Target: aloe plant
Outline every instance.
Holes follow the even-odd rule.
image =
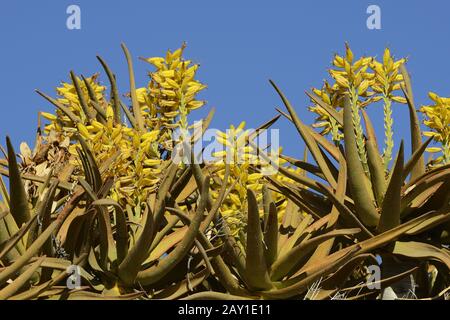
[[[447,99],[431,94],[435,105],[422,107],[430,139],[423,141],[409,76],[403,59],[395,61],[387,49],[381,63],[373,57],[356,58],[347,44],[345,56],[335,56],[331,81],[307,94],[314,105],[309,109],[319,115],[314,125],[305,124],[282,91],[271,81],[287,110],[278,112],[293,123],[306,147],[302,160],[278,152],[277,172],[266,174],[264,168],[273,156],[254,144],[254,138],[272,126],[281,116],[276,116],[252,132],[244,130],[245,123],[216,135],[219,141],[230,148],[217,155],[216,162],[196,164],[193,146],[202,135],[174,137],[175,130],[190,131],[189,114],[206,103],[196,97],[206,86],[196,79],[197,65],[183,58],[185,45],[163,57],[142,58],[155,68],[147,87],[137,87],[132,57],[127,47],[122,45],[129,73],[129,102],[122,101],[115,74],[103,58],[97,57],[108,79],[111,93],[108,97],[96,74],[87,78],[70,72],[70,81],[59,86],[57,99],[38,91],[57,111],[40,113],[46,122],[43,130],[38,130],[33,151],[25,144],[21,144],[19,161],[10,140],[6,144],[5,159],[0,159],[0,174],[9,178],[9,186],[0,178],[0,299],[330,299],[338,297],[365,299],[381,297],[384,289],[411,275],[419,285],[418,298],[442,297],[449,285],[450,252],[442,245],[448,242],[450,211],[450,168],[445,160],[447,119],[435,110],[445,110]],[[406,103],[409,109],[411,132],[411,155],[406,155],[401,141],[396,155],[391,163],[394,148],[392,109],[395,103]],[[366,109],[375,107],[378,100],[384,102],[385,146],[381,149]],[[381,290],[367,287],[368,267],[377,263],[377,255],[382,257]],[[442,144],[443,157],[426,164],[424,156],[432,139]],[[71,289],[65,286],[69,267],[74,265],[80,269],[81,288]],[[192,158],[190,165],[170,160],[181,142]],[[204,134],[214,114],[213,109],[204,120],[202,130]],[[244,148],[244,162],[235,161],[239,148]]]
[[[282,113],[292,121],[301,135],[309,151],[316,161],[316,165],[302,166],[310,173],[325,179],[327,185],[290,174],[300,186],[308,187],[327,197],[339,215],[338,221],[347,226],[361,227],[366,232],[354,235],[360,241],[368,241],[372,238],[383,238],[388,233],[423,217],[428,217],[419,227],[407,230],[387,242],[382,242],[374,249],[383,255],[392,254],[397,256],[418,258],[411,255],[411,250],[403,250],[402,238],[416,241],[407,244],[420,250],[421,246],[427,247],[426,251],[435,251],[444,256],[448,256],[448,251],[442,247],[442,228],[446,228],[449,217],[449,178],[450,172],[447,165],[427,171],[423,159],[423,155],[431,139],[422,142],[420,128],[414,104],[409,76],[404,65],[399,66],[402,82],[401,87],[410,110],[412,149],[411,157],[406,162],[403,142],[401,143],[394,163],[391,169],[387,171],[380,153],[374,129],[366,112],[361,110],[367,131],[362,136],[355,121],[352,97],[344,91],[341,98],[343,111],[339,112],[317,94],[309,94],[314,103],[330,118],[340,125],[343,135],[342,141],[332,144],[303,124],[295,110],[278,87],[272,82],[288,110],[289,114]],[[335,176],[329,177],[332,171],[341,173],[345,165],[347,174],[345,178],[348,189],[340,199],[338,195]],[[365,174],[364,163],[361,159],[361,146],[364,146],[363,153],[367,154],[367,174]],[[446,271],[440,271],[440,277],[447,280]],[[301,162],[286,156],[294,165]],[[433,242],[432,246],[423,240]],[[339,167],[335,167],[334,163],[338,163]],[[301,199],[299,193],[296,198]]]

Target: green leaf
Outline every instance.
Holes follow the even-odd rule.
[[[75,124],[79,123],[82,120],[77,116],[67,107],[60,103],[56,100],[38,90],[35,91],[40,95],[59,109]]]
[[[147,212],[144,226],[142,231],[134,246],[132,246],[127,255],[119,266],[118,271],[119,276],[125,283],[130,285],[133,284],[139,271],[140,271],[142,262],[145,261],[148,254],[148,250],[151,244],[151,239],[153,238],[154,228],[155,227],[153,213],[151,209],[147,203],[144,203],[146,213]],[[159,206],[158,210],[164,212],[165,208],[165,201]]]
[[[83,151],[85,155],[87,168],[84,168],[85,172],[89,172],[91,174],[92,180],[92,186],[94,191],[97,192],[99,191],[102,185],[102,180],[99,168],[98,167],[95,158],[92,153],[90,149],[84,139],[79,135],[77,137],[82,147]]]
[[[404,173],[403,174],[405,180],[407,176],[408,176],[420,160],[422,157],[426,149],[429,144],[433,139],[433,137],[430,137],[423,143],[421,145],[416,151],[414,151],[411,157],[407,162],[405,165],[404,169]],[[418,178],[422,173],[419,175],[415,174],[414,178]],[[411,177],[412,181],[413,177]]]
[[[299,281],[289,286],[280,289],[276,289],[269,291],[262,292],[263,298],[268,299],[287,299],[301,295],[304,292],[308,289],[308,286],[312,285],[315,281],[326,275],[331,273],[335,270],[344,265],[354,257],[358,253],[359,247],[352,247],[351,250],[346,250],[344,254],[326,264],[323,263],[314,268],[315,271],[311,273],[301,277]],[[343,253],[343,250],[339,251]]]
[[[266,245],[265,254],[266,261],[269,268],[273,264],[277,257],[278,253],[277,254],[278,244],[278,215],[276,206],[274,202],[269,203],[269,212],[266,229],[264,235],[264,241]]]
[[[295,110],[285,96],[272,80],[269,80],[270,82],[277,92],[288,110],[295,125],[297,129],[318,165],[321,169],[328,182],[334,187],[336,186],[336,180],[321,153],[319,147],[314,139],[310,134],[307,128],[300,119],[297,115]]]
[[[30,212],[28,202],[27,194],[26,194],[22,180],[18,166],[15,152],[9,137],[6,137],[6,140],[8,152],[8,161],[10,184],[10,211],[16,222],[18,227],[20,227],[30,219]]]
[[[13,295],[25,285],[30,279],[33,275],[36,270],[40,267],[43,261],[44,257],[43,257],[37,261],[27,268],[27,270],[25,271],[18,277],[8,285],[4,288],[0,290],[0,300],[5,300],[12,296]]]
[[[115,75],[114,75],[109,67],[103,59],[99,56],[97,56],[97,58],[106,72],[108,78],[111,85],[111,94],[112,102],[114,113],[114,121],[117,125],[121,123],[121,108],[119,94],[116,81]]]
[[[247,189],[248,207],[247,235],[246,252],[245,277],[250,287],[256,290],[262,290],[270,288],[272,287],[268,274],[268,270],[266,262],[263,242],[263,238],[259,216],[258,204],[253,190]]]
[[[317,246],[326,241],[330,239],[334,238],[338,236],[351,235],[356,234],[362,230],[355,228],[353,229],[348,229],[334,230],[322,235],[313,238],[305,241],[299,244],[293,248],[285,255],[279,259],[274,263],[272,267],[271,278],[274,282],[280,280],[289,273],[292,269],[301,259],[305,257],[313,251]]]
[[[38,216],[39,215],[35,215],[26,222],[28,223],[23,224],[21,228],[5,242],[1,244],[0,249],[0,261],[7,254],[16,246],[19,241],[21,241],[32,226]]]
[[[351,105],[348,97],[346,95],[344,103],[344,136],[346,160],[347,161],[350,190],[355,204],[356,211],[358,216],[366,226],[373,227],[378,225],[379,215],[370,195],[373,191],[369,189],[367,178],[360,160],[356,142],[356,137],[353,125]]]
[[[45,243],[50,237],[54,230],[59,227],[61,222],[60,220],[56,220],[47,228],[25,252],[23,255],[22,255],[9,266],[2,270],[0,274],[0,285],[7,281],[10,277],[21,269],[32,257],[36,255]]]
[[[201,194],[199,204],[194,218],[190,224],[187,233],[181,242],[163,259],[155,266],[153,266],[138,273],[136,281],[144,285],[150,285],[158,281],[177,266],[180,261],[184,258],[191,248],[198,233],[201,222],[203,219],[204,212],[206,208],[206,204],[209,194],[209,184],[210,178],[206,177],[203,183],[204,187]]]
[[[134,78],[133,64],[130,52],[124,43],[122,43],[121,46],[123,50],[126,57],[128,68],[129,73],[130,89],[131,98],[134,117],[136,121],[137,126],[139,130],[144,131],[144,121],[140,108],[136,93],[135,76]]]
[[[248,296],[251,294],[241,287],[239,283],[235,277],[231,272],[228,266],[224,261],[220,255],[212,257],[211,264],[216,275],[219,281],[225,288],[230,294],[234,294],[242,296]],[[176,215],[186,224],[190,224],[192,221],[189,217],[180,210],[173,208],[167,208],[167,210]],[[203,233],[199,232],[197,236],[200,242],[207,251],[215,249],[210,242]]]
[[[411,153],[418,151],[422,144],[422,136],[420,128],[420,123],[416,111],[412,89],[410,77],[405,65],[401,63],[400,69],[405,85],[401,87],[406,99],[408,106],[410,119],[411,139]],[[411,180],[413,180],[425,173],[425,162],[423,156],[419,157],[419,158],[411,171]]]
[[[77,78],[73,71],[70,71],[70,75],[72,82],[74,86],[82,109],[89,121],[91,121],[95,119],[95,115],[88,104],[87,103]]]
[[[332,192],[321,183],[317,182],[318,185],[321,189],[328,197],[333,204],[335,208],[339,211],[340,217],[347,222],[346,223],[359,228],[363,231],[367,238],[373,237],[373,235],[360,220],[345,204],[341,199],[340,199]]]
[[[92,206],[111,206],[115,209],[116,223],[116,238],[117,262],[119,264],[122,262],[128,252],[128,233],[126,217],[123,211],[121,206],[115,201],[111,199],[100,199],[92,202]]]
[[[366,147],[367,151],[369,171],[374,193],[378,206],[381,207],[386,190],[385,172],[381,155],[379,153],[378,146],[374,129],[370,120],[366,112],[362,110],[363,117],[366,125],[367,133]]]
[[[393,251],[393,254],[397,254],[399,255],[422,260],[432,260],[439,261],[445,264],[450,271],[450,254],[445,251],[434,246],[430,244],[419,242],[409,241],[411,242],[404,242],[396,241]]]
[[[379,224],[377,230],[381,233],[397,226],[400,224],[401,205],[401,188],[403,184],[404,156],[404,146],[402,140],[399,150],[389,183],[384,197]]]

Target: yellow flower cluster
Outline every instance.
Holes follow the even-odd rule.
[[[61,104],[67,108],[79,119],[79,123],[86,125],[88,122],[88,116],[83,109],[74,84],[63,82],[61,87],[56,88],[58,96],[57,102]],[[83,80],[76,76],[76,80],[80,86],[83,98],[89,107],[93,103],[97,103],[104,108],[107,104],[104,94],[105,94],[106,87],[99,84],[98,79],[98,74],[94,74],[92,77],[86,78]],[[77,124],[62,111],[57,108],[55,114],[45,112],[41,112],[42,116],[51,122],[50,124],[45,127],[45,132],[48,133],[52,130],[59,132],[65,131],[71,138],[76,131]],[[92,91],[90,95],[87,84],[88,84]]]
[[[371,67],[374,71],[375,76],[371,85],[373,91],[379,94],[372,99],[374,102],[383,99],[384,107],[384,111],[385,145],[383,155],[383,160],[386,171],[388,169],[389,163],[392,159],[392,151],[394,146],[393,131],[392,102],[406,103],[406,99],[403,97],[394,95],[401,87],[404,80],[402,75],[399,70],[400,66],[406,62],[406,59],[402,59],[395,61],[392,56],[389,48],[386,48],[383,55],[383,63],[379,62],[374,59],[372,60]]]
[[[371,87],[374,92],[382,95],[378,96],[373,99],[373,102],[380,100],[384,97],[396,102],[401,103],[406,103],[406,99],[403,97],[394,95],[395,92],[401,89],[401,85],[403,82],[403,77],[399,70],[400,66],[406,62],[406,59],[403,58],[395,61],[391,54],[390,49],[386,48],[383,55],[383,61],[382,63],[373,58],[370,65],[371,69],[373,70],[375,75],[371,84]]]
[[[399,68],[407,59],[394,60],[389,48],[385,49],[382,62],[377,61],[376,57],[363,57],[356,61],[350,48],[347,43],[345,56],[334,55],[333,68],[329,72],[335,83],[331,86],[327,81],[320,90],[313,87],[313,92],[327,104],[342,114],[342,96],[349,95],[352,105],[352,115],[358,142],[358,148],[362,162],[366,163],[363,147],[363,134],[359,109],[383,99],[384,108],[385,146],[383,159],[386,169],[392,157],[393,142],[393,133],[392,102],[406,103],[406,98],[396,95],[404,80]],[[325,135],[331,133],[333,141],[339,142],[343,137],[341,126],[318,104],[313,101],[314,105],[308,109],[317,114],[316,120],[313,126],[317,128],[322,128],[321,134]]]
[[[262,203],[262,189],[265,182],[263,172],[263,168],[270,166],[266,159],[260,158],[257,154],[257,150],[247,142],[253,139],[252,133],[250,129],[244,130],[245,126],[245,122],[241,122],[237,127],[231,125],[227,132],[217,131],[216,138],[219,143],[223,145],[224,150],[213,154],[216,159],[214,163],[214,170],[219,180],[214,180],[212,187],[212,198],[217,199],[225,174],[225,170],[226,162],[230,167],[230,173],[227,186],[232,189],[223,202],[221,209],[222,214],[229,225],[233,235],[237,235],[246,224],[247,196],[247,187],[256,192],[258,202]],[[281,220],[284,215],[287,202],[286,197],[281,193],[272,191],[272,197],[277,205],[279,219]],[[272,178],[284,181],[287,179],[284,175],[274,172]],[[279,158],[276,165],[281,165],[287,162]],[[261,217],[263,214],[263,210],[261,206],[260,211]],[[272,158],[275,155],[267,155]],[[259,168],[258,172],[255,168]]]
[[[308,108],[312,112],[318,115],[315,120],[315,122],[312,126],[316,128],[322,128],[321,134],[324,135],[331,133],[333,141],[340,141],[343,137],[342,128],[333,117],[330,117],[329,113],[324,110],[321,106],[316,103]],[[333,89],[327,81],[325,81],[322,89],[313,88],[312,90],[322,101],[326,103],[331,107],[335,108],[337,112],[342,114],[342,109],[340,105],[339,99],[340,97],[337,91]]]
[[[54,130],[66,137],[74,138],[74,134],[79,134],[86,142],[90,148],[99,166],[108,160],[114,158],[114,162],[105,168],[105,177],[113,177],[115,182],[110,194],[111,198],[124,205],[129,204],[134,206],[141,201],[146,199],[147,195],[156,188],[160,178],[160,171],[159,167],[161,163],[158,150],[159,136],[159,130],[143,132],[127,127],[120,123],[114,124],[114,113],[112,105],[108,103],[104,94],[105,88],[99,84],[96,76],[86,79],[95,95],[95,101],[91,100],[87,87],[84,82],[77,78],[83,93],[83,98],[88,104],[95,103],[104,111],[104,119],[100,117],[91,120],[84,111],[74,85],[69,83],[63,83],[62,87],[57,88],[57,92],[60,97],[56,101],[65,107],[77,117],[77,122],[72,121],[68,116],[58,109],[55,115],[48,113],[41,113],[46,119],[50,120],[50,124],[45,127],[46,134]],[[77,150],[80,146],[77,141],[73,141],[69,148],[72,158],[72,164],[81,170],[81,164],[78,158]]]
[[[183,129],[188,129],[187,116],[190,112],[203,106],[205,102],[196,99],[197,94],[207,87],[195,79],[196,73],[199,67],[198,63],[193,65],[191,60],[183,60],[182,55],[186,45],[184,45],[173,52],[167,51],[165,58],[161,57],[155,57],[143,59],[156,68],[155,72],[150,73],[151,80],[147,88],[138,89],[138,95],[140,102],[144,104],[149,110],[146,120],[150,126],[158,128],[162,127],[173,128],[180,127]]]
[[[162,150],[170,151],[173,144],[172,130],[178,127],[188,129],[187,115],[193,110],[202,107],[205,102],[196,99],[197,94],[206,87],[195,79],[198,65],[182,58],[185,45],[173,52],[168,51],[165,58],[159,57],[143,59],[156,67],[156,71],[149,74],[151,79],[148,88],[140,88],[135,91],[144,123],[145,131],[115,121],[113,104],[105,98],[106,87],[100,85],[96,75],[90,78],[81,79],[72,74],[72,83],[64,83],[56,90],[59,97],[55,102],[59,107],[54,114],[43,112],[42,116],[51,122],[45,128],[45,133],[57,132],[64,137],[69,137],[72,141],[69,151],[72,155],[72,162],[77,168],[82,169],[76,148],[80,145],[74,138],[78,134],[86,141],[99,165],[110,159],[115,159],[105,170],[106,177],[114,177],[115,184],[111,191],[111,197],[123,205],[129,204],[133,206],[146,199],[149,193],[157,187],[161,177]]]
[[[430,99],[435,103],[427,106],[422,106],[420,110],[425,116],[424,124],[432,130],[428,131],[425,131],[423,135],[431,137],[437,142],[442,145],[439,147],[431,147],[427,149],[428,152],[437,153],[441,151],[442,155],[434,161],[438,163],[442,162],[446,164],[450,163],[450,98],[441,97],[431,91],[429,94]]]
[[[346,52],[345,56],[340,56],[336,54],[332,63],[335,69],[329,69],[330,76],[336,81],[332,88],[342,94],[346,94],[357,95],[364,98],[372,96],[373,92],[368,91],[373,75],[367,71],[373,58],[371,57],[362,57],[358,60],[354,61],[354,55],[347,43],[346,46]],[[361,102],[360,107],[366,106],[369,102],[369,100]]]
[[[262,185],[260,182],[262,175],[256,172],[250,173],[251,163],[255,164],[257,160],[253,147],[249,146],[248,142],[250,130],[244,130],[245,122],[241,122],[237,127],[231,125],[227,132],[217,131],[216,140],[223,145],[224,149],[212,155],[218,159],[214,162],[215,172],[221,181],[224,179],[226,163],[230,165],[230,174],[228,184],[234,187],[224,200],[221,208],[223,215],[235,236],[245,224],[247,200],[247,187],[255,191],[261,191]],[[216,183],[212,185],[212,196],[214,199],[218,197],[218,191],[222,185]],[[262,194],[258,193],[259,201]]]

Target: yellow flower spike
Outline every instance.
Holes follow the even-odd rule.
[[[213,157],[218,158],[226,158],[227,154],[227,151],[217,151],[219,152],[214,152],[212,155]]]
[[[84,139],[89,139],[91,138],[90,135],[89,131],[84,124],[80,123],[78,123],[77,126],[79,132]]]
[[[425,131],[423,135],[432,137],[436,142],[440,143],[440,147],[428,148],[431,152],[436,153],[438,148],[442,155],[433,161],[438,165],[441,161],[445,164],[450,163],[450,99],[445,97],[441,97],[434,93],[429,91],[429,98],[436,104],[428,106],[422,106],[419,110],[425,117],[424,124],[432,131]]]
[[[358,93],[359,95],[363,95],[367,90],[369,87],[369,81],[367,80],[363,80],[361,84],[359,85],[358,89]]]
[[[153,65],[158,69],[163,68],[164,62],[165,62],[164,58],[158,57],[151,57],[153,58],[149,58],[143,59],[143,60]]]
[[[94,143],[98,143],[97,142],[101,141],[102,137],[103,137],[104,133],[103,131],[101,131],[97,132],[92,138],[92,142]]]
[[[345,63],[343,58],[341,56],[337,55],[336,54],[333,61],[333,65],[340,68],[344,68],[344,63]]]
[[[408,103],[407,102],[406,98],[399,96],[392,96],[391,99],[396,102],[404,104]]]
[[[166,55],[165,60],[167,64],[170,64],[172,62],[173,56],[170,50],[169,49],[166,53]]]
[[[346,60],[344,60],[344,69],[348,76],[351,77],[352,75],[352,69],[350,63]]]
[[[442,103],[442,101],[440,97],[435,93],[431,92],[428,93],[429,98],[435,102],[436,103]]]
[[[136,88],[136,93],[138,101],[141,105],[144,104],[146,104],[147,100],[146,101],[147,89],[145,88],[138,88],[137,90]]]
[[[105,129],[105,126],[101,123],[95,120],[93,120],[92,122],[91,120],[91,125],[97,130],[101,130]]]
[[[430,153],[437,153],[442,151],[442,149],[438,147],[428,147],[430,148],[426,148],[426,151]]]
[[[350,88],[350,85],[348,80],[342,76],[337,74],[336,74],[332,77],[335,79],[339,86],[340,86],[344,88]]]
[[[168,85],[168,89],[169,88],[179,89],[180,87],[180,85],[174,80],[170,78],[166,78],[165,80]]]
[[[159,104],[162,107],[172,107],[177,106],[177,101],[169,100],[161,100]]]
[[[345,44],[346,48],[346,60],[351,63],[353,62],[354,57],[353,53],[350,48],[348,44],[348,43]]]
[[[142,171],[143,174],[146,175],[154,175],[155,173],[154,169],[150,168],[143,168]]]
[[[192,101],[188,103],[188,106],[190,110],[194,110],[200,108],[205,105],[205,102],[203,101]]]
[[[407,62],[406,61],[406,60],[407,59],[403,58],[399,60],[394,62],[393,68],[394,70],[398,70],[401,65]]]
[[[161,71],[160,70],[159,75],[165,78],[174,78],[175,76],[175,71],[173,70],[168,70],[166,71]],[[167,82],[167,79],[166,80]]]
[[[175,91],[167,89],[163,89],[162,91],[161,89],[161,93],[169,97],[177,97],[177,93]]]
[[[390,49],[388,48],[386,48],[383,55],[383,63],[386,67],[388,65],[391,60],[391,56]]]
[[[165,80],[156,72],[157,73],[152,73],[151,76],[154,81],[159,84],[165,83],[164,82]]]
[[[118,145],[122,139],[122,132],[118,132],[120,133],[113,139],[113,143],[116,145]]]
[[[56,121],[57,120],[57,116],[53,114],[45,112],[40,112],[41,116],[48,120],[52,121]]]
[[[155,141],[158,136],[160,132],[159,130],[154,130],[150,132],[148,132],[146,133],[141,136],[141,140],[146,140]]]
[[[186,48],[186,44],[183,44],[182,47],[174,51],[172,55],[172,59],[180,59],[185,48]]]
[[[248,180],[250,181],[254,181],[253,182],[262,178],[263,176],[262,174],[258,173],[252,173],[254,174],[250,174],[248,177]]]

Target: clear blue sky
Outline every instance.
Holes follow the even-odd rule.
[[[166,49],[179,47],[184,40],[188,45],[186,56],[201,64],[198,78],[209,86],[202,97],[218,109],[212,126],[223,129],[243,118],[254,128],[275,114],[274,107],[282,105],[267,80],[274,79],[286,93],[306,122],[312,122],[312,116],[306,109],[309,103],[303,92],[313,86],[320,86],[335,52],[343,52],[345,40],[349,42],[356,56],[366,55],[381,55],[385,46],[389,46],[396,57],[408,56],[417,105],[428,103],[427,93],[430,89],[441,95],[450,96],[450,42],[448,36],[450,29],[450,1],[379,0],[313,1],[196,1],[119,1],[93,0],[51,1],[47,0],[33,1],[0,1],[0,93],[1,97],[0,134],[2,145],[6,134],[11,136],[16,145],[21,141],[33,142],[38,111],[49,111],[54,109],[33,91],[37,88],[54,95],[54,87],[67,78],[69,70],[88,75],[102,70],[94,56],[102,55],[117,74],[122,94],[128,89],[127,69],[119,43],[125,41],[134,57],[163,55]],[[301,156],[299,137],[284,118],[278,125],[286,152],[292,156]],[[406,106],[395,106],[395,137],[409,138]],[[66,9],[71,3],[81,6],[82,30],[68,30],[66,26]],[[382,14],[382,30],[370,30],[366,28],[367,8],[371,4],[380,5]],[[135,68],[139,87],[146,85],[148,65],[135,59]],[[371,110],[371,114],[378,115],[376,126],[381,131],[381,109]],[[196,119],[205,114],[198,112],[190,119]],[[102,73],[102,80],[106,83],[106,78]]]

